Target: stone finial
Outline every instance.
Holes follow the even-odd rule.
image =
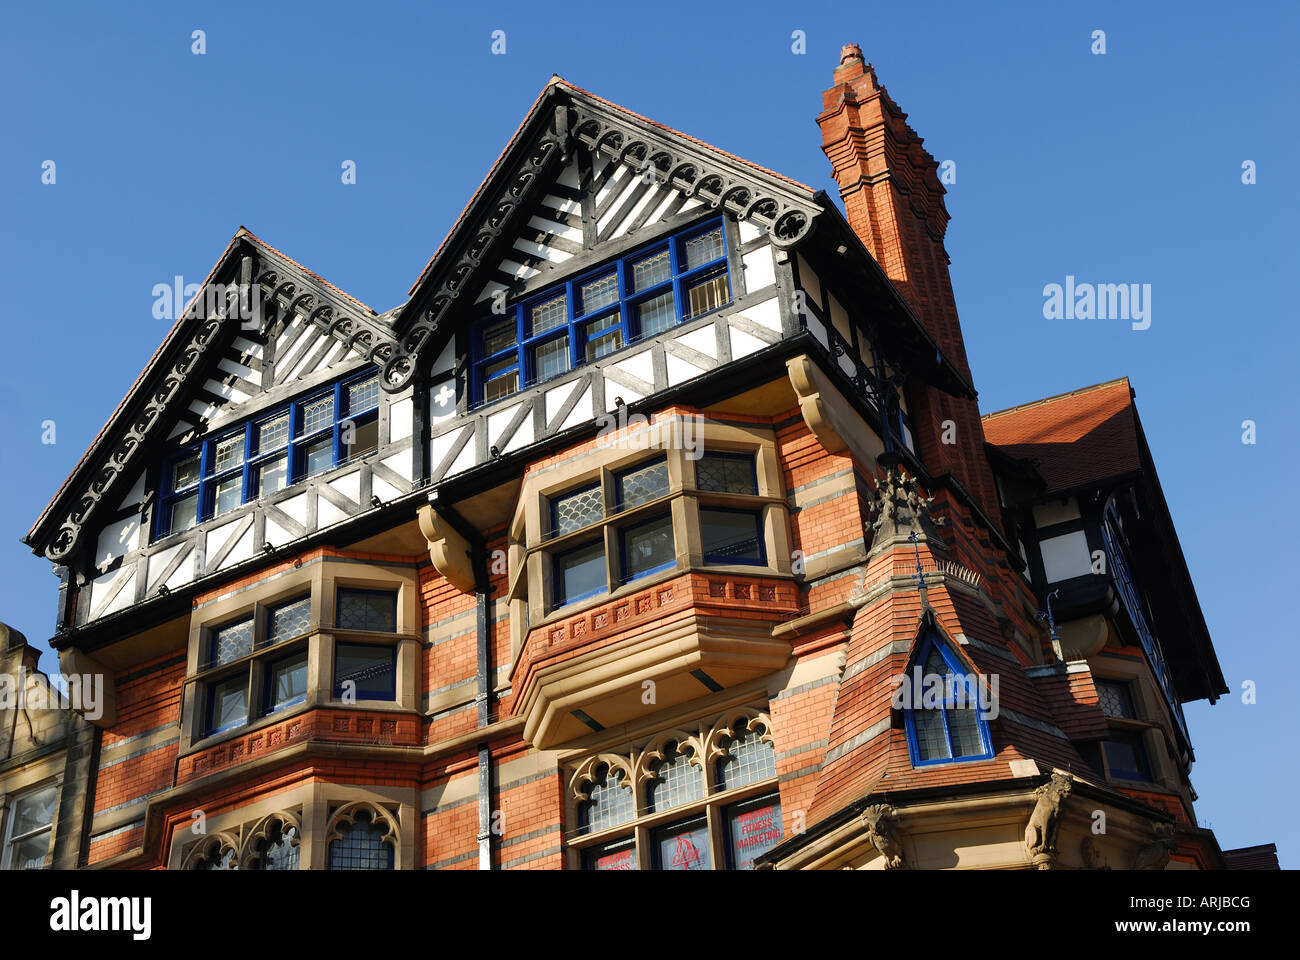
[[[863,60],[863,55],[860,45],[856,43],[851,43],[842,45],[840,61],[840,65],[843,65],[852,59]]]
[[[869,505],[872,513],[872,550],[888,548],[895,539],[906,539],[911,532],[926,536],[935,547],[941,544],[935,528],[944,524],[945,518],[933,516],[933,498],[922,496],[915,479],[894,466],[886,467],[884,476],[875,482],[874,497]]]

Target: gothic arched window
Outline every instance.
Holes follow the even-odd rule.
[[[326,831],[329,836],[327,868],[333,870],[394,870],[394,829],[392,824],[368,804],[357,808],[348,808],[336,813],[332,831]]]

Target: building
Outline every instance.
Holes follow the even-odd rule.
[[[102,713],[94,723],[75,862],[91,867],[244,868],[1216,868],[1227,862],[1212,833],[1196,825],[1183,703],[1227,692],[1125,380],[980,417],[942,246],[947,218],[935,164],[856,46],[845,47],[818,121],[842,202],[552,78],[401,305],[378,313],[241,228],[120,406],[24,540],[60,574],[56,648],[65,675],[105,677]]]

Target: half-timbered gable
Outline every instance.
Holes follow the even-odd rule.
[[[388,502],[410,491],[417,457],[412,441],[410,391],[381,391],[378,364],[391,343],[390,315],[379,315],[241,228],[138,382],[28,537],[67,569],[75,625],[83,625],[241,565],[372,509],[372,498]]]

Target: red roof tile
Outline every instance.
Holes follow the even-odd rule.
[[[1118,379],[983,416],[982,421],[986,440],[1014,458],[1030,460],[1046,482],[1049,492],[1062,491],[1084,484],[1137,471],[1140,466],[1139,444],[1133,409],[1131,387],[1127,378]]]

